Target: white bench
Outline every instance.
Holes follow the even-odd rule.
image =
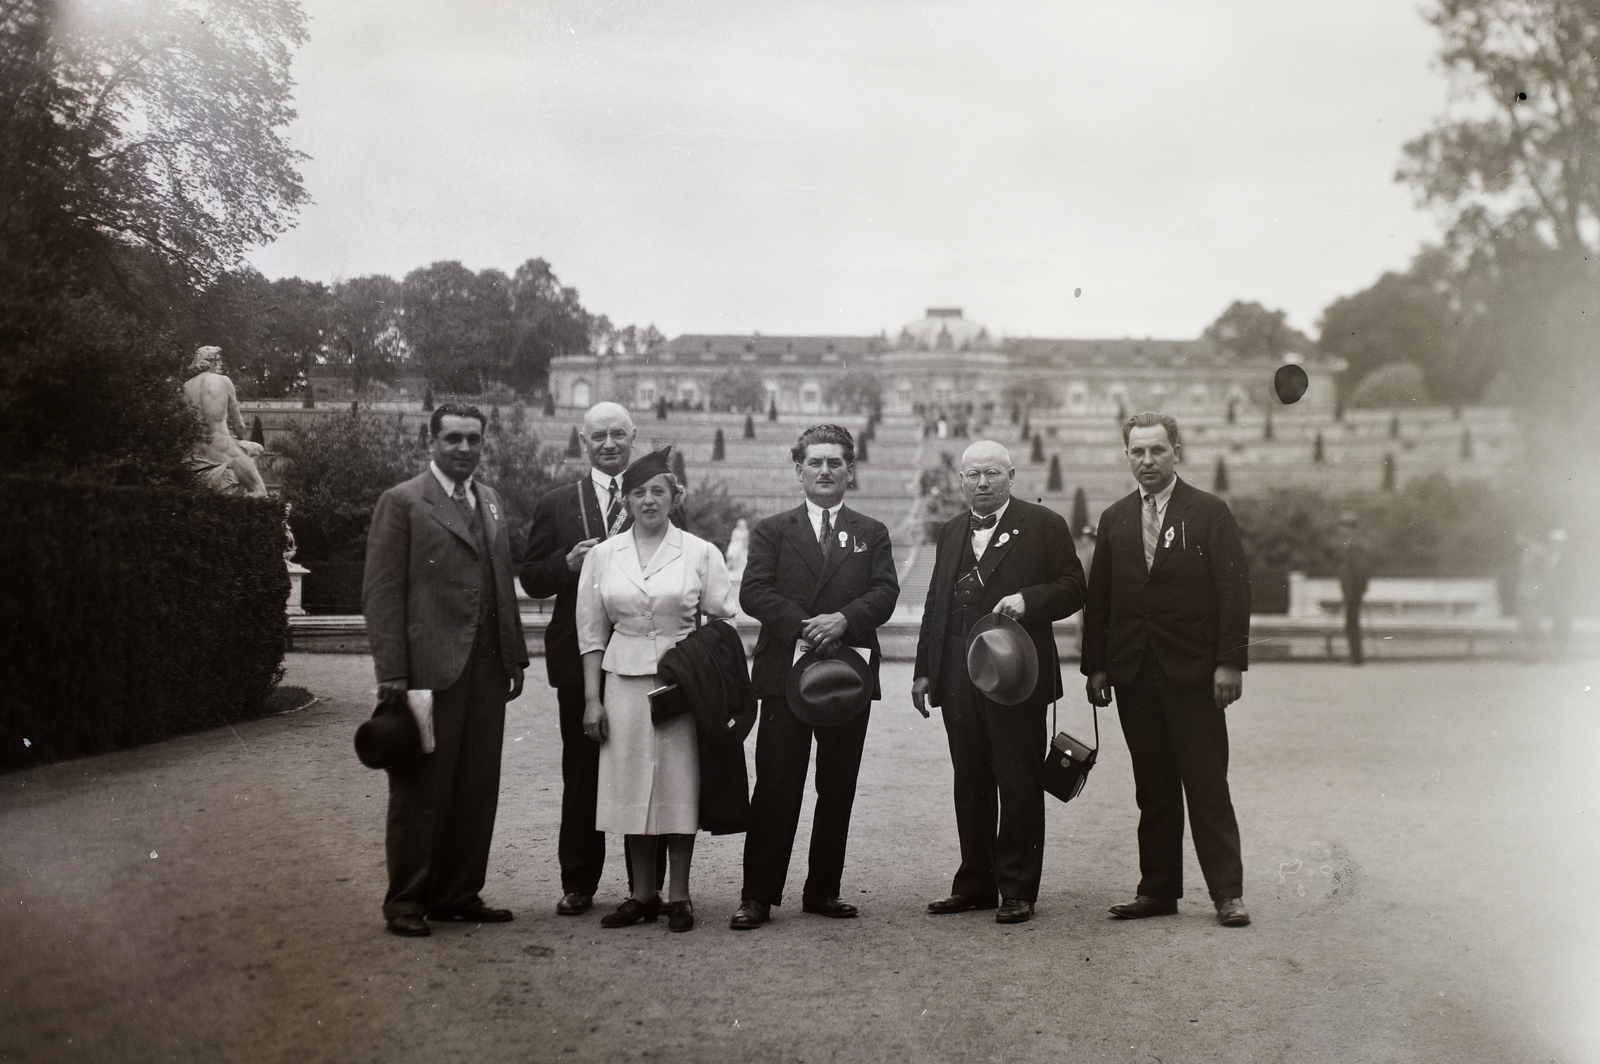
[[[1500,619],[1501,612],[1497,583],[1492,578],[1373,578],[1363,599],[1362,618],[1426,622],[1432,620],[1451,622]],[[1342,617],[1344,612],[1343,596],[1337,578],[1308,578],[1304,573],[1290,572],[1289,577],[1289,616],[1293,618],[1322,619]]]

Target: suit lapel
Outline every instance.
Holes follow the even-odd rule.
[[[635,540],[632,536],[623,537],[619,536],[613,559],[619,572],[632,582],[642,591],[647,591],[644,574],[640,566]],[[658,549],[657,554],[665,547],[664,543]]]
[[[642,575],[646,580],[679,557],[684,553],[683,532],[669,523],[665,536],[644,568]]]
[[[799,508],[790,512],[789,518],[784,527],[784,534],[807,564],[814,576],[819,576],[823,567],[823,559],[814,533],[811,528],[806,506],[802,504]]]
[[[997,523],[990,541],[982,558],[978,560],[977,568],[981,582],[987,587],[996,568],[1017,542],[1028,530],[1026,516],[1014,499],[1002,517],[1002,523]]]
[[[430,469],[424,473],[423,500],[430,504],[430,513],[434,520],[463,541],[476,557],[477,546],[456,504],[445,491]]]
[[[1178,542],[1178,533],[1173,530],[1186,520],[1189,509],[1194,501],[1180,479],[1175,485],[1168,504],[1161,534],[1158,541],[1153,562],[1149,569],[1152,576],[1173,552],[1173,548]],[[1142,555],[1142,527],[1141,529],[1141,557]]]

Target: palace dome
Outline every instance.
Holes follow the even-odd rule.
[[[900,350],[929,351],[953,351],[957,352],[994,349],[994,339],[985,326],[964,318],[960,308],[929,308],[923,317],[904,326],[898,335],[897,345]]]

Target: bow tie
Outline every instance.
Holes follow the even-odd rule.
[[[994,513],[982,518],[973,513],[969,513],[969,533],[989,529],[995,527],[998,519],[998,514]]]

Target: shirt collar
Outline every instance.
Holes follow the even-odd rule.
[[[809,517],[815,522],[820,522],[824,509],[807,498],[805,503]],[[842,498],[840,502],[825,511],[833,518],[836,519],[843,504]]]
[[[620,476],[613,476],[591,467],[591,477],[600,498],[605,499],[609,493],[610,487],[614,481],[617,485],[619,495],[621,490],[620,481]]]
[[[456,482],[443,473],[434,461],[430,461],[430,470],[444,490],[447,496],[453,496]],[[473,487],[473,478],[469,475],[465,482],[466,490],[470,493]]]
[[[1178,477],[1175,474],[1165,487],[1153,495],[1158,510],[1164,510],[1168,503],[1178,481]],[[1141,495],[1146,498],[1153,497],[1141,490]]]
[[[1009,496],[999,509],[994,511],[993,515],[996,519],[995,526],[998,527],[999,523],[1009,506],[1010,500]],[[969,513],[971,517],[982,520],[985,519],[969,508]]]

